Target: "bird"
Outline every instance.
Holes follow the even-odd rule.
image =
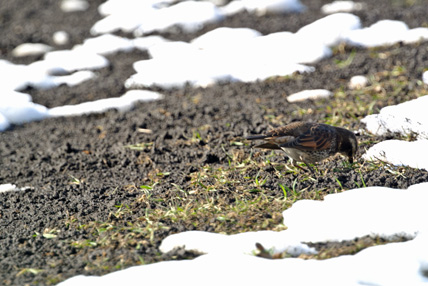
[[[277,150],[283,150],[291,160],[292,165],[304,170],[306,170],[295,163],[302,162],[309,168],[312,173],[315,173],[309,164],[314,164],[338,153],[344,155],[352,165],[358,146],[358,142],[354,133],[344,128],[329,125],[321,123],[296,121],[269,131],[265,134],[249,136],[245,138],[248,140],[258,140],[262,139],[266,142],[254,147],[259,148]]]

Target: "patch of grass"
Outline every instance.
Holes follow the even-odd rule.
[[[337,66],[341,69],[348,67],[353,61],[355,57],[356,53],[356,51],[357,50],[353,49],[346,60],[340,61],[342,60],[336,60],[335,62]]]
[[[300,118],[309,116],[313,118],[320,114],[328,113],[326,117],[316,119],[320,122],[336,126],[349,126],[359,121],[366,116],[371,114],[378,113],[380,109],[386,106],[393,105],[428,94],[428,88],[420,80],[412,81],[408,77],[406,67],[397,65],[388,70],[379,72],[368,76],[369,84],[364,88],[352,90],[347,87],[345,82],[343,86],[338,86],[336,90],[332,90],[334,97],[324,100],[320,100],[315,107],[308,108],[304,104],[300,109],[296,104],[296,109],[291,115],[296,118]],[[372,49],[372,57],[388,57],[390,54],[382,54],[382,50]],[[281,118],[273,114],[271,116],[276,118],[277,125],[282,125],[287,123],[288,118]],[[352,58],[352,52],[349,58]]]
[[[36,275],[44,271],[43,269],[29,268],[24,268],[20,270],[16,275],[16,276],[20,276],[26,274],[31,274]]]
[[[332,168],[316,167],[316,175],[301,170],[284,161],[282,152],[270,151],[266,152],[252,149],[248,142],[239,138],[234,138],[220,146],[226,159],[218,164],[195,164],[184,180],[178,182],[171,178],[172,169],[163,170],[156,167],[144,151],[140,163],[151,167],[139,186],[122,186],[112,190],[110,195],[125,189],[139,193],[135,199],[124,202],[118,202],[108,210],[108,217],[102,221],[84,221],[72,216],[65,220],[65,228],[80,234],[80,239],[66,241],[78,251],[84,253],[102,249],[116,249],[141,250],[148,246],[153,247],[172,230],[177,231],[197,229],[229,234],[261,230],[282,230],[286,228],[282,223],[282,212],[301,199],[321,200],[325,195],[345,191],[350,188],[370,186],[366,174],[384,169],[397,178],[405,178],[406,170],[402,168],[396,168],[384,162],[364,162],[360,160],[353,164],[343,163]],[[349,90],[343,85],[334,90],[334,98],[320,101],[309,108],[298,108],[291,114],[278,114],[275,108],[259,107],[264,110],[264,119],[272,125],[282,125],[288,123],[290,116],[294,118],[310,117],[322,122],[338,126],[353,125],[367,115],[376,113],[384,106],[415,98],[428,93],[424,85],[409,83],[405,75],[407,71],[402,67],[398,66],[387,72],[380,72],[370,77],[370,85],[360,90]],[[210,125],[204,125],[189,130],[185,138],[174,140],[173,146],[203,146],[207,150],[214,147],[210,145],[211,138]],[[113,264],[101,256],[87,264],[87,270],[109,271],[130,265],[151,263],[145,257],[136,255],[134,261],[130,262],[115,256],[114,267],[105,265]],[[147,151],[153,148],[153,142],[148,142],[124,146],[130,150]],[[369,147],[379,141],[378,137],[365,134],[359,148]],[[351,247],[343,247],[335,253],[353,253],[368,246],[359,242]],[[351,65],[355,54],[351,54],[346,60],[337,65]],[[320,252],[318,259],[333,257],[332,252]],[[47,231],[48,239],[53,239],[58,233]],[[327,116],[319,119],[318,114],[325,114],[327,110]],[[73,183],[81,183],[81,180],[73,178]],[[409,134],[409,141],[414,138]]]
[[[52,239],[57,237],[57,234],[61,231],[55,228],[52,229],[46,228],[43,232],[42,234],[36,231],[35,232],[33,235],[33,237],[40,237],[40,236],[47,239]]]
[[[185,225],[187,229],[197,228],[208,225],[212,227],[212,231],[231,234],[246,231],[269,229],[279,230],[284,229],[281,212],[288,207],[296,200],[304,196],[306,189],[299,189],[297,177],[292,184],[285,181],[274,189],[271,188],[272,174],[265,172],[264,168],[272,168],[275,177],[283,178],[282,170],[279,166],[283,163],[275,163],[259,156],[248,155],[242,149],[231,149],[227,155],[229,159],[228,164],[219,166],[205,165],[195,172],[189,174],[189,182],[185,185],[180,185],[169,181],[167,172],[156,170],[147,178],[148,183],[133,189],[141,194],[130,204],[118,203],[110,210],[107,221],[88,221],[82,222],[75,217],[69,217],[64,223],[66,228],[86,234],[86,239],[68,241],[70,245],[79,249],[90,248],[132,248],[137,249],[155,243],[155,238],[164,231],[168,231],[173,224]],[[169,184],[168,199],[163,199],[157,192],[159,188],[165,189]]]
[[[68,176],[71,178],[71,181],[68,183],[74,185],[78,185],[82,184],[85,180],[86,179],[79,179],[71,175]]]

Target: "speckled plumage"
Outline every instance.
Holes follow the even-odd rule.
[[[338,153],[347,156],[351,164],[357,150],[357,140],[354,133],[346,129],[319,123],[303,122],[294,122],[285,126],[279,127],[270,131],[265,134],[246,137],[249,140],[263,139],[266,143],[255,146],[255,148],[274,149],[283,150],[290,158],[293,165],[297,166],[294,162],[303,162],[312,170],[308,163],[315,163],[323,160]]]

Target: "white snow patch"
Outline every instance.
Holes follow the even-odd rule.
[[[20,124],[43,119],[48,116],[48,111],[46,107],[32,102],[24,101],[15,101],[8,101],[0,103],[0,113],[6,118],[9,123],[14,124]]]
[[[29,86],[37,88],[46,88],[50,87],[55,86],[52,82],[49,73],[56,69],[47,65],[45,61],[38,61],[33,63],[29,65],[17,65],[10,63],[6,61],[0,61],[0,77],[5,77],[9,80],[4,81],[0,87],[0,90],[6,90],[7,92],[11,90],[21,90]]]
[[[221,7],[219,7],[219,9],[224,16],[230,16],[235,14],[246,10],[245,6],[243,1],[239,0],[234,0],[225,5]]]
[[[148,8],[154,8],[158,9],[167,6],[167,4],[174,2],[176,0],[143,0],[145,1],[137,0],[109,0],[98,6],[98,11],[101,15],[106,16],[118,13],[120,14],[124,14],[128,13],[132,11],[138,10],[142,11]]]
[[[406,135],[414,133],[417,134],[417,139],[428,139],[428,118],[427,114],[428,106],[428,95],[426,95],[397,105],[389,106],[382,108],[379,114],[368,115],[360,121],[366,124],[366,129],[373,134],[382,135],[388,132],[399,133]]]
[[[326,4],[321,7],[321,11],[325,14],[331,14],[341,12],[348,12],[359,11],[363,9],[365,5],[363,4],[365,3],[361,3],[350,1],[334,1],[334,2]]]
[[[173,61],[177,58],[184,58],[190,62],[197,61],[192,59],[195,55],[197,58],[202,51],[197,47],[193,45],[186,42],[178,41],[168,41],[150,46],[148,50],[149,55],[154,59]],[[138,71],[138,64],[144,61],[141,61],[134,63],[134,68]]]
[[[344,36],[353,31],[359,31],[361,27],[361,23],[359,18],[353,14],[345,13],[337,13],[325,17],[303,27],[296,34],[307,39],[307,44],[310,45],[317,42],[322,43],[328,46],[333,46],[337,45],[344,40]]]
[[[373,160],[375,161],[379,160],[387,162],[397,166],[408,166],[413,168],[417,168],[424,169],[428,171],[428,140],[419,140],[411,142],[398,140],[388,140],[376,144],[370,148],[362,157],[366,160]]]
[[[10,126],[10,124],[6,117],[2,114],[0,112],[0,132],[7,130]]]
[[[258,0],[240,0],[243,6],[249,13],[254,13],[258,16],[262,16],[268,14],[277,14],[297,12],[302,12],[306,7],[302,5],[300,1],[296,0],[266,0],[262,1]]]
[[[28,94],[15,91],[11,90],[2,90],[0,93],[0,101],[1,105],[6,104],[9,102],[23,102],[23,103],[32,101],[32,99],[30,95]]]
[[[74,50],[83,50],[84,52],[102,55],[106,55],[121,51],[125,52],[129,52],[134,48],[133,41],[125,38],[110,34],[104,34],[97,37],[84,40],[83,44],[74,48]]]
[[[18,46],[14,49],[12,51],[12,55],[16,57],[21,57],[30,56],[41,55],[52,50],[52,47],[49,46],[44,44],[38,43],[23,43]]]
[[[367,235],[374,235],[389,238],[399,235],[412,238],[420,231],[426,228],[422,222],[425,214],[428,214],[428,209],[424,209],[422,199],[428,198],[428,183],[410,186],[407,190],[379,187],[370,187],[351,190],[337,194],[327,195],[323,201],[301,200],[294,203],[292,207],[283,213],[284,223],[289,229],[285,232],[293,233],[297,232],[302,241],[334,241],[349,240]],[[382,212],[378,213],[380,204]],[[313,219],[316,213],[317,220]],[[360,211],[363,206],[364,211]]]
[[[191,43],[196,47],[200,49],[218,49],[227,50],[234,49],[238,44],[240,48],[253,38],[262,36],[261,32],[248,28],[238,28],[220,27],[204,34],[192,40]],[[224,44],[227,43],[227,45]]]
[[[304,65],[300,63],[313,63],[331,55],[331,50],[326,46],[318,42],[311,42],[309,38],[287,32],[280,32],[262,36],[257,31],[244,28],[218,28],[195,39],[191,43],[179,42],[164,42],[146,47],[152,59],[134,63],[134,69],[138,72],[125,82],[126,88],[158,86],[165,88],[181,87],[188,83],[193,86],[200,86],[204,87],[220,81],[240,81],[247,82],[265,79],[274,76],[283,76],[290,75],[296,72],[311,72],[315,69]]]
[[[16,65],[5,60],[0,60],[0,78],[8,80],[2,80],[0,87],[0,91],[6,90],[7,93],[11,90],[17,90],[24,89],[28,84],[29,79],[34,76],[29,70],[27,66],[21,65]]]
[[[76,85],[95,76],[94,72],[88,71],[80,71],[67,76],[54,76],[50,73],[64,73],[69,72],[62,69],[60,63],[62,61],[69,61],[72,59],[63,59],[58,56],[47,61],[45,60],[35,62],[27,66],[23,65],[17,65],[6,63],[3,66],[3,71],[0,67],[0,76],[4,75],[8,77],[8,80],[4,82],[0,88],[2,95],[0,95],[0,99],[10,95],[10,92],[14,90],[21,90],[28,86],[31,86],[35,88],[42,89],[52,88],[62,84],[66,84],[70,86]],[[69,68],[75,69],[79,67],[79,63],[74,63],[70,62]],[[80,67],[83,67],[89,63],[81,63]],[[58,61],[54,61],[56,57]],[[0,66],[2,66],[1,61]]]
[[[135,36],[139,36],[156,31],[162,31],[175,25],[179,26],[187,32],[193,32],[199,30],[207,23],[220,21],[226,16],[232,15],[244,10],[260,15],[275,13],[301,12],[306,8],[297,0],[269,0],[265,1],[251,0],[236,0],[231,2],[225,6],[218,7],[211,1],[185,1],[170,5],[173,1],[170,0],[166,1],[147,0],[143,1],[133,0],[110,0],[99,6],[100,14],[107,17],[97,21],[91,29],[91,33],[95,35],[105,33],[110,33],[119,30],[126,32],[130,32],[134,31]]]
[[[349,31],[344,35],[346,43],[352,46],[358,46],[368,48],[395,44],[399,42],[410,43],[421,41],[428,40],[428,28],[418,28],[409,30],[407,25],[403,21],[389,20],[381,20],[367,28],[357,30]]]
[[[31,96],[27,94],[18,92],[11,90],[3,89],[0,93],[0,132],[7,130],[10,127],[11,123],[16,123],[29,122],[34,118],[36,121],[44,117],[33,116],[35,115],[31,110],[31,106],[35,107],[31,101]],[[26,110],[30,109],[30,111],[27,115]],[[25,117],[20,119],[19,116]],[[28,116],[30,118],[25,118]]]
[[[86,51],[83,49],[76,49],[74,50],[68,50],[56,51],[50,52],[45,55],[44,61],[37,64],[44,64],[46,69],[56,69],[63,70],[68,72],[72,72],[77,70],[88,69],[99,69],[105,67],[109,65],[109,61],[104,57],[95,53]]]
[[[176,25],[180,27],[187,32],[193,32],[202,28],[206,23],[215,22],[222,20],[224,16],[221,12],[213,3],[209,2],[184,1],[174,5],[166,7],[159,7],[154,5],[153,1],[126,1],[128,5],[114,1],[106,6],[102,6],[103,13],[109,15],[95,23],[91,29],[91,33],[95,35],[106,33],[110,33],[119,30],[126,32],[134,32],[134,36],[141,36],[145,34],[157,31],[162,31]],[[108,6],[115,7],[118,4],[121,8],[113,9]]]
[[[69,86],[74,86],[79,84],[85,81],[92,79],[96,77],[95,73],[91,71],[79,71],[70,75],[64,76],[58,76],[52,77],[52,81],[55,86],[58,86],[62,84],[65,84]]]
[[[270,0],[266,1],[248,0],[234,0],[223,6],[218,8],[223,14],[225,16],[229,16],[246,10],[247,12],[255,14],[257,16],[262,16],[268,14],[296,13],[302,12],[307,8],[300,1],[296,0]]]
[[[150,101],[162,99],[164,97],[160,94],[155,92],[143,90],[130,90],[120,97],[116,98],[101,99],[95,101],[87,102],[75,105],[68,105],[51,108],[48,112],[50,117],[69,116],[76,116],[86,114],[97,113],[101,113],[106,111],[110,109],[116,109],[123,112],[130,110],[137,102]]]
[[[314,68],[298,64],[291,63],[285,59],[264,59],[258,58],[252,59],[252,67],[248,68],[247,64],[249,60],[246,54],[232,56],[231,54],[226,58],[214,53],[206,55],[201,51],[193,54],[191,62],[184,56],[173,59],[153,58],[155,59],[141,61],[134,63],[134,67],[138,72],[125,81],[126,88],[134,88],[156,86],[167,88],[182,87],[187,83],[193,86],[198,86],[205,87],[220,81],[238,81],[249,82],[259,80],[264,80],[269,77],[280,75],[290,75],[297,71],[302,73],[305,72],[312,72]],[[226,63],[232,64],[227,67]]]
[[[299,102],[311,99],[311,100],[315,100],[324,98],[328,98],[334,95],[331,91],[323,89],[315,89],[313,90],[306,90],[295,93],[288,96],[287,99],[290,102]]]
[[[118,31],[122,31],[128,33],[133,32],[146,18],[146,21],[152,17],[154,13],[152,7],[147,5],[144,1],[139,1],[141,7],[137,7],[123,6],[130,10],[123,11],[120,9],[95,23],[90,30],[91,35],[97,35],[106,33],[110,33]]]
[[[134,38],[133,43],[134,47],[140,50],[147,50],[151,47],[155,45],[167,42],[169,42],[170,41],[163,38],[163,37],[155,35],[151,36]]]
[[[125,81],[125,88],[134,88],[155,86],[159,86],[165,88],[183,87],[187,83],[188,83],[194,86],[206,86],[214,83],[220,80],[227,80],[228,76],[214,70],[217,68],[213,58],[212,62],[208,62],[206,57],[201,57],[197,52],[193,57],[194,61],[188,61],[187,58],[177,58],[172,62],[167,59],[154,59],[141,61],[134,63],[134,67],[138,72]]]
[[[4,192],[13,191],[17,189],[15,185],[11,184],[0,184],[0,193]]]
[[[60,286],[73,286],[78,285],[109,286],[125,284],[130,285],[137,285],[143,276],[145,281],[155,281],[160,285],[201,285],[201,281],[206,285],[275,285],[279,284],[299,286],[316,285],[342,286],[347,285],[353,286],[362,285],[411,285],[418,286],[427,285],[427,280],[421,273],[422,268],[427,262],[426,256],[422,254],[428,250],[426,243],[422,237],[417,240],[378,246],[365,249],[353,256],[346,255],[331,259],[321,260],[306,260],[295,258],[291,258],[271,260],[245,255],[204,255],[192,260],[178,261],[171,261],[133,267],[99,277],[91,276],[76,276],[57,285]],[[218,274],[213,276],[213,271]]]
[[[275,252],[280,252],[287,251],[290,255],[297,256],[301,254],[316,254],[315,249],[309,247],[305,244],[298,240],[293,236],[281,235],[277,232],[271,231],[248,232],[231,235],[227,235],[215,233],[211,233],[200,231],[189,231],[171,235],[163,240],[160,249],[164,253],[172,250],[176,247],[183,247],[187,250],[191,250],[209,254],[217,254],[222,253],[229,254],[233,253],[250,254],[255,250],[255,243],[257,242],[263,245],[275,248]]]
[[[134,31],[134,35],[139,36],[156,31],[161,31],[173,26],[176,25],[180,27],[186,32],[195,32],[203,28],[204,24],[212,22],[217,22],[223,19],[224,17],[220,11],[213,3],[208,2],[184,1],[172,6],[165,8],[153,10],[153,14],[149,21],[140,24],[138,28]]]
[[[387,45],[392,45],[402,40],[404,36],[408,31],[408,27],[405,23],[401,21],[389,20],[381,20],[367,28],[351,31],[347,32],[346,37],[346,41],[349,45],[367,47],[365,48]]]
[[[408,44],[420,42],[428,40],[428,28],[419,27],[419,28],[410,29],[405,35],[403,39],[404,44]]]
[[[428,71],[425,71],[422,76],[422,79],[425,84],[428,84]]]
[[[265,60],[269,63],[275,65],[275,60],[284,61],[280,64],[293,63],[304,63],[308,64],[315,63],[324,58],[331,56],[332,52],[330,48],[320,42],[314,41],[306,35],[299,34],[295,34],[288,32],[277,32],[260,37],[256,37],[251,41],[247,43],[250,47],[243,45],[237,53],[247,53],[250,61],[252,55],[256,55],[252,57],[258,60]],[[260,54],[260,50],[264,50],[264,54]]]

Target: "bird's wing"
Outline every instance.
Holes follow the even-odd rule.
[[[279,145],[290,142],[296,139],[296,136],[294,130],[297,124],[293,123],[288,125],[276,128],[264,134],[260,135],[255,135],[246,137],[246,139],[251,140],[262,139],[268,143],[255,146],[255,148],[276,149],[281,149]],[[297,127],[301,125],[300,123]]]
[[[323,125],[313,125],[301,134],[291,141],[280,144],[280,147],[289,148],[293,148],[301,150],[309,151],[320,150],[318,151],[325,150],[331,148],[333,132],[330,128]]]
[[[264,134],[258,135],[253,135],[245,137],[245,139],[250,140],[254,140],[263,139],[270,142],[273,141],[278,141],[275,143],[284,143],[288,141],[290,141],[290,139],[294,139],[294,137],[291,133],[290,135],[290,130],[289,126],[283,126],[271,130]]]
[[[294,126],[292,125],[294,124],[290,124],[285,126],[284,126],[273,129],[266,133],[266,137],[274,138],[283,137],[287,136],[294,135],[292,132]]]

